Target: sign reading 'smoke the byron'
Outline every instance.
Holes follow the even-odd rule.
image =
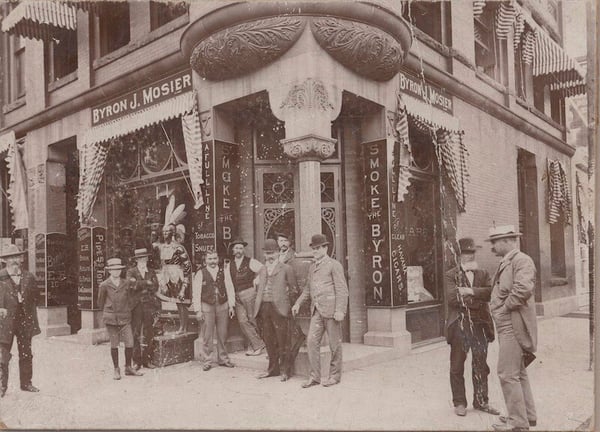
[[[91,108],[92,126],[96,126],[107,122],[113,119],[141,110],[192,89],[192,76],[191,71],[184,71],[168,77],[162,80],[96,106]]]

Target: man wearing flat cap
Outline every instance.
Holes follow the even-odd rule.
[[[342,367],[342,322],[345,316],[348,302],[348,289],[342,264],[327,255],[329,243],[325,235],[319,234],[312,235],[310,246],[313,251],[314,262],[309,267],[306,284],[302,293],[292,308],[292,312],[295,316],[299,311],[301,304],[310,297],[311,301],[311,318],[307,340],[307,344],[310,367],[310,375],[308,381],[301,386],[305,389],[321,383],[320,364],[320,344],[325,331],[328,335],[331,354],[330,377],[321,384],[326,387],[340,383]]]
[[[492,251],[502,258],[493,279],[490,307],[498,334],[499,352],[497,370],[507,410],[507,415],[499,417],[500,423],[492,425],[495,430],[528,430],[530,426],[535,426],[537,421],[535,405],[526,369],[527,359],[532,358],[537,346],[537,326],[534,293],[536,282],[536,269],[533,260],[519,249],[518,238],[522,235],[511,225],[490,228],[488,241],[492,243]]]
[[[246,353],[249,356],[256,356],[261,354],[265,348],[265,344],[258,334],[258,330],[255,318],[255,312],[254,308],[256,297],[256,292],[255,279],[263,266],[258,260],[249,257],[245,255],[245,248],[248,244],[242,239],[237,237],[230,245],[234,260],[229,264],[229,269],[235,292],[235,310],[239,325],[242,332],[248,341],[248,347]]]
[[[478,268],[475,258],[477,247],[472,238],[460,238],[459,243],[459,259],[458,266],[446,272],[446,286],[448,301],[448,317],[446,323],[447,342],[451,345],[450,360],[450,381],[455,413],[459,416],[465,416],[467,403],[464,378],[464,364],[470,349],[472,357],[473,407],[477,410],[496,415],[500,413],[488,404],[488,376],[490,371],[487,361],[487,355],[488,343],[494,341],[494,328],[488,303],[490,299],[492,289],[490,277],[487,271]]]
[[[19,363],[20,385],[21,391],[36,392],[40,390],[31,384],[33,372],[31,343],[32,337],[40,333],[36,307],[37,303],[38,292],[34,275],[23,269],[23,257],[26,252],[20,250],[18,246],[12,244],[0,253],[0,260],[6,263],[6,267],[0,271],[0,398],[6,394],[8,380],[10,355],[14,337],[16,337],[19,356]]]
[[[153,326],[155,317],[160,309],[160,302],[155,295],[158,289],[158,281],[155,270],[148,268],[148,258],[150,254],[146,248],[135,249],[134,256],[137,265],[127,270],[127,279],[133,287],[130,293],[130,299],[132,311],[132,328],[134,340],[133,360],[136,365],[135,368],[138,369],[142,366],[152,370],[155,366],[151,363],[154,334]]]

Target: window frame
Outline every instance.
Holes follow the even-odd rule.
[[[131,13],[129,1],[124,1],[117,3],[111,3],[109,10],[106,5],[102,5],[97,14],[92,14],[92,24],[94,39],[93,59],[97,60],[108,56],[131,43]],[[117,46],[113,40],[112,43],[108,35],[116,35],[109,30],[118,24],[114,22],[107,23],[105,20],[110,20],[115,15],[124,22],[123,14],[116,13],[114,7],[127,7],[127,23],[128,37],[126,42]],[[110,18],[106,16],[110,14]]]
[[[481,15],[474,18],[474,28],[478,28],[483,31],[482,35],[488,39],[488,43],[477,38],[477,31],[474,30],[474,58],[476,71],[485,75],[503,86],[507,86],[508,70],[508,54],[507,40],[501,40],[496,36],[495,19],[495,9],[487,4]],[[478,61],[478,48],[490,52],[486,58],[493,58],[493,63],[486,67],[481,65],[482,61]]]

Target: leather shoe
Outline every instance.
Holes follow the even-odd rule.
[[[211,369],[211,365],[209,364],[204,364],[202,367],[203,371],[207,371]]]
[[[474,406],[474,409],[477,410],[481,411],[494,415],[499,415],[500,413],[499,411],[492,407],[488,404],[484,405]]]
[[[277,375],[277,374],[272,373],[268,372],[266,372],[259,374],[257,377],[257,379],[262,379],[270,377],[273,377]]]
[[[454,408],[454,411],[457,416],[466,416],[466,406],[462,405],[459,405]]]
[[[7,389],[3,387],[4,388],[0,388],[0,398],[4,397],[6,393],[6,391]]]
[[[280,381],[284,382],[288,380],[289,378],[289,377],[286,373],[282,373],[280,377]]]
[[[149,369],[154,369],[157,367],[151,363],[148,363],[144,365],[144,368]]]
[[[222,363],[219,365],[225,367],[229,368],[233,368],[236,366],[231,362],[225,362],[227,363]]]
[[[329,379],[324,382],[321,384],[325,387],[329,387],[335,385],[339,383],[340,382],[333,379]]]
[[[496,431],[527,431],[528,429],[529,428],[514,427],[506,423],[502,423],[498,424],[493,424],[492,426],[495,432]]]
[[[244,354],[247,356],[257,356],[262,354],[264,350],[264,348],[260,348],[256,350],[249,350]]]
[[[504,416],[499,416],[499,421],[503,423],[507,423],[508,421],[508,417]],[[529,423],[530,427],[535,427],[537,423],[537,421],[535,420],[529,420]]]
[[[21,386],[21,390],[23,391],[32,392],[39,392],[40,390],[36,387],[31,384],[26,384],[28,385]]]
[[[117,367],[115,368],[114,369],[113,379],[115,380],[120,380],[121,378],[120,369],[121,368]]]
[[[137,370],[130,366],[126,366],[125,371],[125,375],[128,376],[143,376],[143,373],[138,371]]]
[[[308,381],[304,383],[303,383],[301,387],[304,388],[308,388],[313,386],[320,385],[320,382],[312,379]]]

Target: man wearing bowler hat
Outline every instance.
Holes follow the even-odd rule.
[[[37,303],[38,292],[34,275],[23,269],[23,256],[26,252],[20,250],[18,246],[12,244],[0,253],[0,258],[7,266],[0,271],[0,397],[4,396],[7,389],[9,369],[10,354],[14,338],[16,336],[19,355],[19,363],[20,385],[21,391],[36,392],[40,390],[32,385],[32,356],[31,343],[32,337],[40,333],[36,307]]]
[[[155,317],[160,307],[160,303],[158,299],[155,295],[158,289],[158,280],[154,270],[148,268],[148,258],[150,254],[146,248],[135,249],[134,256],[137,265],[128,269],[126,278],[132,284],[133,288],[130,293],[130,299],[132,311],[132,328],[134,340],[133,359],[136,370],[143,366],[152,370],[155,366],[151,363],[152,355],[152,347],[154,335],[153,325]]]
[[[325,330],[328,336],[331,354],[330,375],[328,379],[322,382],[323,386],[331,386],[339,383],[341,379],[342,365],[342,322],[345,316],[348,302],[348,289],[342,264],[327,255],[329,241],[323,234],[316,234],[312,236],[310,246],[313,251],[314,262],[310,265],[307,276],[307,281],[302,294],[297,300],[292,309],[292,313],[296,315],[299,311],[301,304],[310,297],[311,301],[311,319],[308,334],[307,343],[309,360],[311,372],[308,381],[301,386],[305,389],[321,383],[320,366],[320,344]]]
[[[475,258],[477,247],[472,238],[460,238],[459,243],[459,259],[458,266],[446,272],[446,288],[448,296],[448,317],[446,323],[447,342],[451,345],[450,360],[450,381],[455,413],[459,416],[465,416],[467,403],[464,379],[464,363],[470,349],[472,357],[473,407],[477,410],[497,415],[498,411],[488,404],[488,376],[490,371],[487,361],[487,353],[488,343],[494,341],[494,329],[488,303],[490,299],[492,289],[490,277],[487,271],[478,268]]]
[[[289,292],[298,290],[294,270],[288,265],[278,261],[279,247],[275,239],[266,239],[263,249],[265,256],[265,265],[259,272],[259,279],[255,307],[255,317],[258,317],[269,358],[269,364],[266,372],[257,377],[264,378],[280,375],[282,381],[287,381],[290,375],[290,365],[288,331],[288,316],[290,308]]]
[[[265,344],[258,334],[254,308],[256,297],[255,279],[258,273],[263,266],[260,262],[245,255],[245,249],[247,242],[237,237],[230,245],[234,257],[233,262],[229,264],[229,269],[235,292],[235,310],[239,325],[242,332],[248,341],[248,348],[245,355],[252,356],[260,355],[264,351]]]
[[[532,358],[537,346],[537,326],[534,293],[536,282],[536,269],[533,260],[519,249],[518,238],[522,235],[511,225],[490,228],[488,241],[492,242],[492,251],[502,258],[493,279],[490,307],[498,334],[499,352],[497,370],[507,410],[507,415],[499,417],[500,423],[492,425],[495,430],[528,430],[530,426],[535,426],[537,421],[536,410],[526,368],[526,359]]]

